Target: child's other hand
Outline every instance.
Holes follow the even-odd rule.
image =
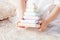
[[[22,26],[19,25],[21,20],[25,20],[23,18],[19,18],[21,19],[18,19],[16,23],[18,25],[16,26],[20,28],[24,28],[26,27]]]
[[[17,26],[18,24],[18,22],[19,24],[22,19],[19,18],[16,22]]]
[[[43,32],[44,31],[46,30],[48,23],[47,22],[43,20],[44,21],[40,21],[40,26],[39,31]]]

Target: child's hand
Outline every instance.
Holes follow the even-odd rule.
[[[39,31],[43,32],[44,31],[46,30],[48,23],[49,22],[44,21],[40,21],[40,26]]]
[[[26,27],[22,26],[19,25],[21,20],[25,20],[23,18],[19,18],[21,19],[18,19],[16,23],[17,25],[17,27],[24,28]]]
[[[21,23],[19,22],[23,19],[22,18],[18,18],[18,21],[17,19],[16,24]]]

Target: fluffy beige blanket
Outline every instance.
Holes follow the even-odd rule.
[[[15,14],[16,9],[15,6],[12,5],[12,4],[2,1],[0,1],[0,20],[2,20],[8,17],[14,16]]]

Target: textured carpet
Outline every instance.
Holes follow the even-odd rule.
[[[60,40],[60,37],[59,36],[51,35],[50,33],[50,35],[46,33],[42,33],[35,29],[21,29],[15,26],[17,25],[12,21],[14,20],[3,20],[5,21],[0,21],[0,40]]]

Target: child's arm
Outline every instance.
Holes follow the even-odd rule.
[[[48,24],[52,21],[58,16],[60,11],[60,7],[58,7],[56,6],[47,18],[46,17],[44,21],[43,21],[39,30],[42,31],[44,31],[47,27]]]
[[[18,25],[16,26],[20,26],[18,24],[21,22],[19,21],[23,19],[23,18],[26,5],[25,2],[27,1],[23,0],[20,0],[20,12],[19,17],[16,23]]]
[[[26,0],[20,0],[20,14],[21,12],[20,19],[24,18],[23,17],[26,5],[25,1],[26,3]]]
[[[55,19],[58,15],[60,15],[59,11],[60,13],[60,7],[58,7],[56,6],[50,14],[45,20],[49,23]]]

